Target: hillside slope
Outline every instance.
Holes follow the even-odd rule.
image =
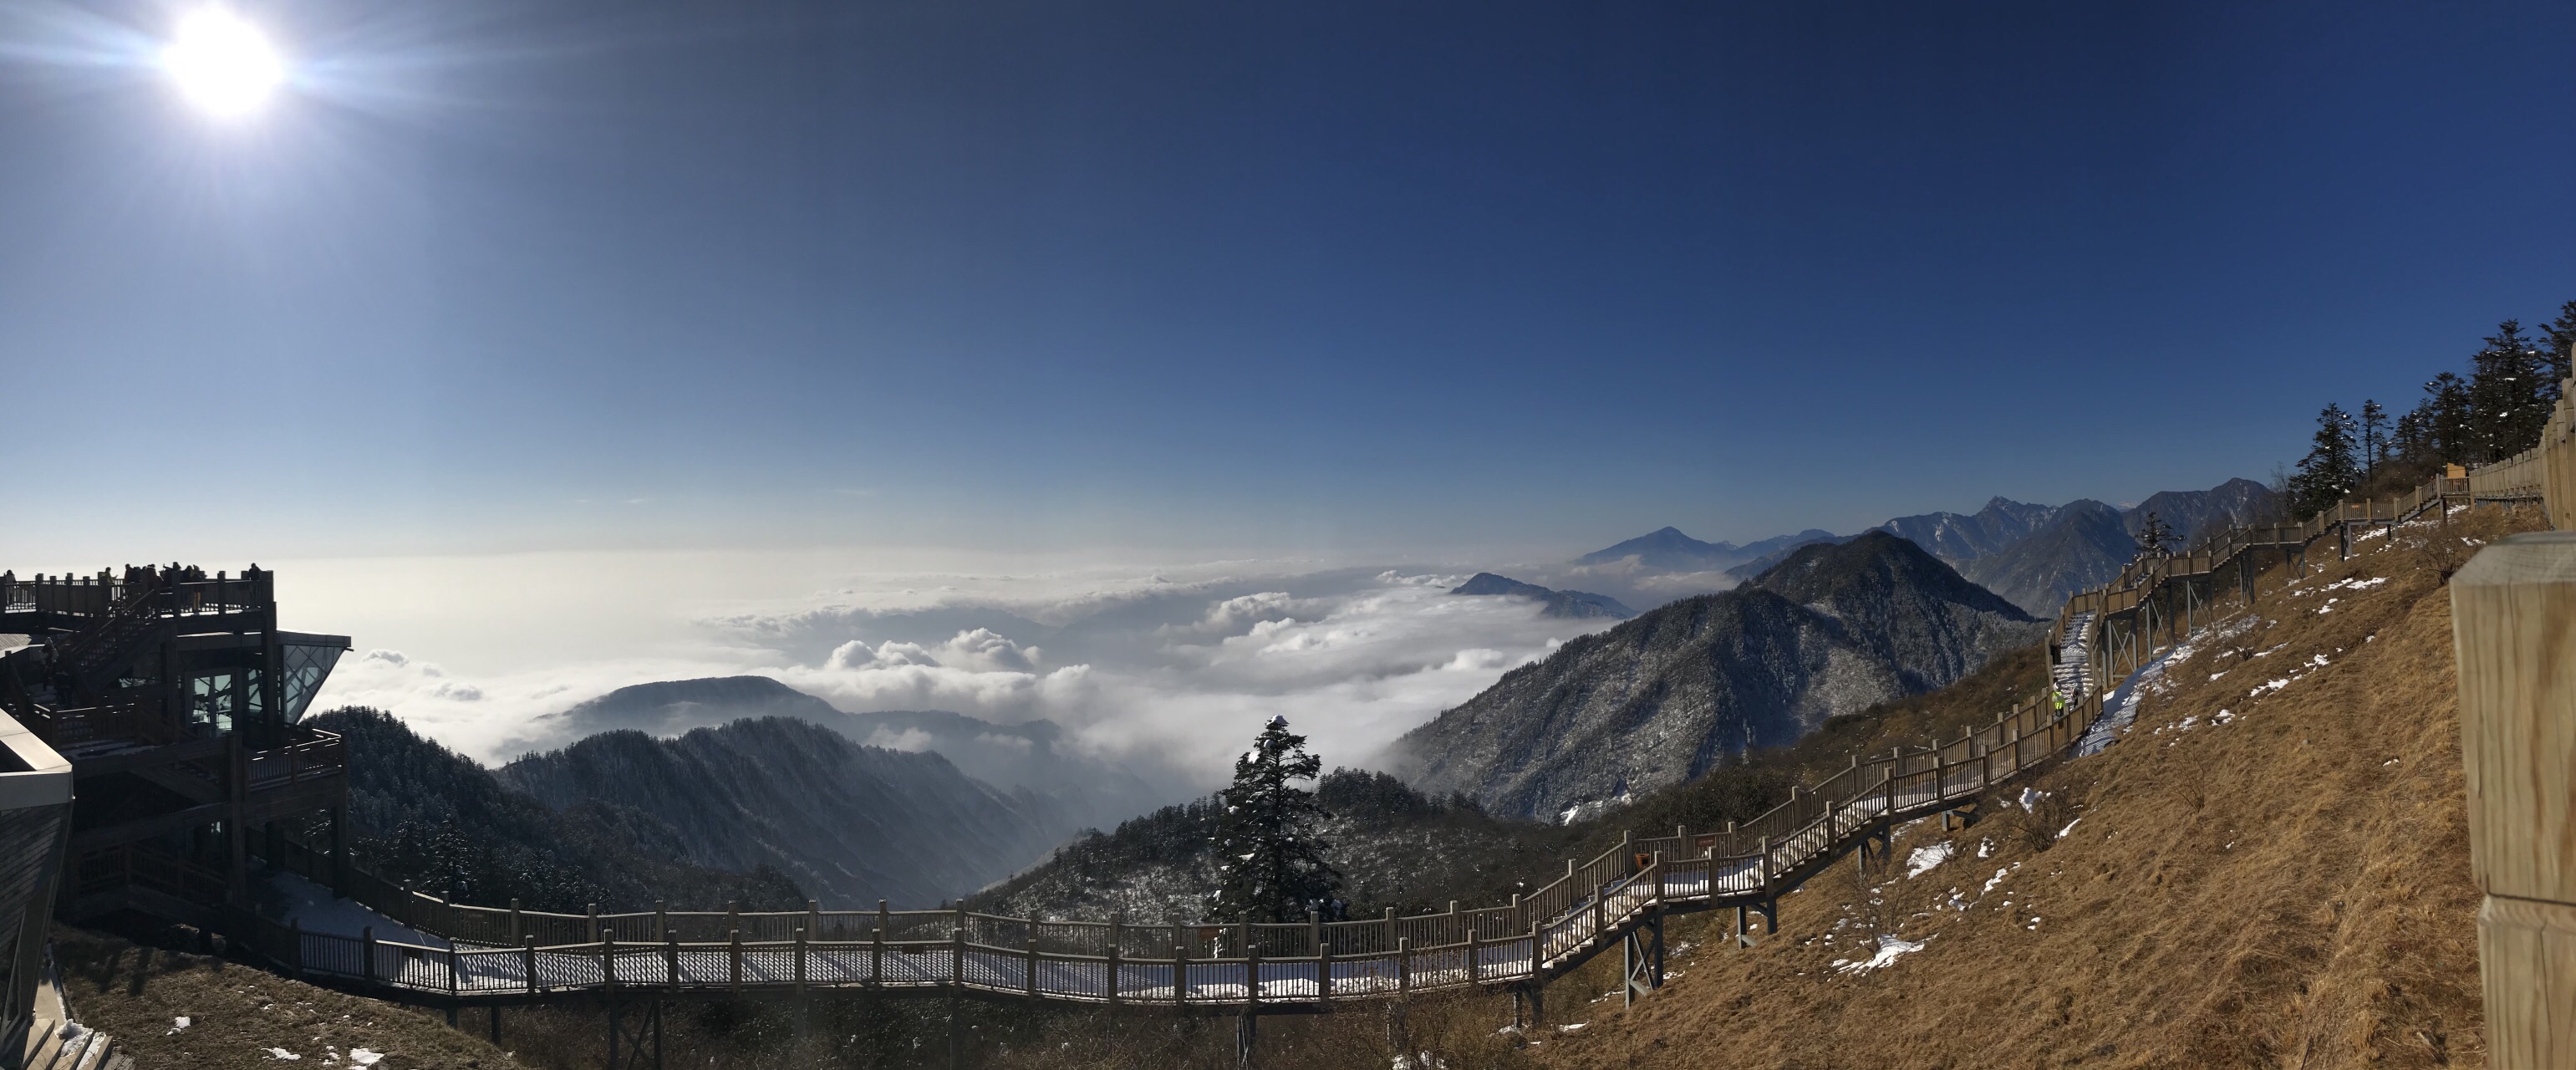
[[[2295,582],[2272,570],[2255,611],[2205,631],[2142,689],[2134,725],[2103,753],[2067,762],[2039,778],[2035,813],[1990,799],[1985,822],[1958,833],[1919,821],[1897,839],[1895,859],[1930,866],[1914,877],[1876,872],[1863,884],[1846,865],[1782,901],[1782,936],[1744,953],[1706,944],[1674,962],[1682,976],[1630,1012],[1574,1003],[1563,1019],[1592,1019],[1582,1032],[1552,1034],[1537,1049],[1546,1063],[1564,1068],[1914,1066],[1924,1067],[2483,1066],[2474,919],[2479,899],[2470,882],[2447,593],[2435,575],[2443,539],[2490,539],[2516,526],[2502,513],[2482,510],[2450,527],[2415,528]],[[1710,935],[1703,918],[1678,928],[1681,939]]]
[[[1998,496],[1991,499],[1974,515],[1939,512],[1891,519],[1878,527],[1917,543],[1954,568],[1996,552],[2030,535],[2056,516],[2061,507],[2021,503]]]
[[[1995,553],[1976,559],[1961,570],[1967,577],[2035,615],[2053,616],[2071,594],[2105,584],[2136,556],[2137,546],[2121,513],[2108,504],[2087,499],[2067,504],[2031,535]]]
[[[2122,513],[2128,530],[2135,534],[2151,511],[2171,529],[2176,539],[2187,544],[2210,531],[2232,525],[2243,526],[2275,521],[2282,508],[2278,496],[2262,483],[2236,477],[2205,491],[2157,492]]]
[[[1003,725],[948,711],[880,711],[853,715],[767,676],[738,676],[661,681],[627,686],[537,719],[544,725],[537,738],[580,739],[611,731],[636,730],[661,739],[746,719],[789,717],[828,728],[862,745],[938,753],[968,775],[1005,791],[1024,789],[1046,797],[1047,810],[1071,827],[1108,827],[1164,803],[1171,797],[1120,765],[1063,745],[1063,729],[1048,720]]]
[[[340,1068],[373,1064],[384,1070],[420,1068],[503,1068],[519,1065],[510,1054],[425,1012],[297,982],[234,961],[134,944],[108,933],[58,926],[53,931],[52,952],[70,1010],[84,1024],[110,1033],[141,1067],[235,1070],[292,1065]]]
[[[493,772],[421,735],[389,714],[359,706],[319,713],[307,723],[342,735],[350,754],[349,815],[358,862],[384,878],[453,900],[497,904],[521,899],[531,909],[578,912],[591,903],[618,904],[742,902],[746,909],[796,909],[808,898],[793,881],[774,868],[732,872],[686,862],[677,831],[665,822],[629,808],[594,803],[556,810],[507,787]]]
[[[1609,630],[1573,639],[1542,662],[1514,670],[1489,689],[1403,737],[1392,753],[1401,776],[1435,798],[1463,792],[1496,816],[1566,819],[1686,780],[1751,749],[1789,745],[1832,715],[1950,684],[1998,652],[2035,640],[2043,627],[1995,595],[1967,582],[1911,541],[1874,531],[1846,543],[1809,545],[1754,582],[1730,591],[1671,603]]]
[[[962,895],[1037,860],[1076,829],[1030,793],[1007,794],[966,776],[940,755],[862,746],[833,731],[799,719],[775,717],[739,721],[663,741],[633,730],[597,734],[561,750],[522,757],[499,770],[502,782],[560,811],[601,804],[647,815],[672,828],[689,863],[718,869],[750,872],[766,865],[786,873],[828,908],[872,907],[882,897],[901,907],[924,907]]]

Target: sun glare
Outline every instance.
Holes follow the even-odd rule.
[[[285,79],[284,62],[259,28],[226,8],[207,7],[183,16],[171,41],[162,53],[162,64],[188,102],[212,116],[231,118],[255,112]]]

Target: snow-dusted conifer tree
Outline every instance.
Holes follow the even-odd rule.
[[[2353,419],[2338,405],[2330,404],[2320,414],[2311,452],[2299,462],[2296,474],[2289,480],[2294,516],[2303,518],[2334,506],[2359,483],[2361,475],[2354,453]]]
[[[1281,923],[1299,921],[1331,901],[1341,877],[1322,857],[1327,845],[1320,837],[1320,825],[1327,816],[1312,791],[1299,788],[1295,782],[1316,780],[1320,772],[1320,759],[1305,750],[1305,737],[1289,732],[1286,717],[1275,717],[1238,760],[1232,785],[1223,791],[1217,842],[1220,882],[1212,914],[1219,920]]]

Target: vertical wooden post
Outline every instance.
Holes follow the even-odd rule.
[[[1319,1003],[1329,1001],[1332,995],[1332,955],[1329,943],[1320,938],[1316,944],[1316,972],[1317,995]]]
[[[362,928],[361,943],[362,979],[372,987],[375,980],[376,943],[372,933],[372,926],[366,926]]]
[[[509,914],[510,934],[510,942],[516,944],[526,935],[521,907],[521,901],[514,897],[510,902]]]
[[[1260,997],[1260,956],[1256,947],[1246,944],[1243,957],[1245,976],[1246,1002],[1246,1015],[1253,1014]]]
[[[1591,897],[1591,935],[1594,940],[1601,939],[1606,931],[1606,895],[1603,890],[1601,882],[1596,879],[1591,882],[1593,886],[1588,891]]]
[[[1396,945],[1396,964],[1399,995],[1409,995],[1411,984],[1409,939],[1399,938]]]
[[[951,951],[952,955],[950,984],[952,991],[962,989],[964,981],[964,964],[967,953],[967,930],[961,925],[952,929]]]
[[[2498,1067],[2576,1066],[2576,943],[2576,658],[2569,655],[2576,631],[2576,531],[2508,536],[2478,553],[2451,582],[2473,876],[2485,897],[2478,921],[2489,1060]]]
[[[1476,919],[1471,915],[1468,921],[1466,935],[1467,939],[1466,976],[1467,981],[1471,986],[1478,981],[1481,952],[1480,934]]]
[[[538,979],[536,965],[536,939],[531,935],[522,938],[523,969],[527,992],[534,993],[538,988]]]
[[[1120,983],[1123,936],[1123,916],[1114,913],[1109,928],[1109,942],[1107,960],[1106,998],[1114,1008],[1120,1001]]]
[[[794,932],[794,971],[793,980],[795,991],[801,996],[805,990],[807,978],[807,965],[808,929],[799,925]]]
[[[1038,996],[1038,976],[1039,944],[1036,924],[1033,920],[1028,927],[1025,957],[1025,988],[1028,996],[1034,998]]]
[[[886,931],[882,926],[871,929],[871,962],[870,985],[882,985],[884,978],[884,967]]]
[[[732,990],[739,991],[742,985],[743,963],[743,949],[740,928],[732,928],[728,933],[729,951],[729,985]]]
[[[1762,892],[1766,900],[1772,896],[1773,877],[1770,844],[1770,839],[1767,835],[1759,838],[1759,872]]]
[[[1173,947],[1173,998],[1176,1006],[1187,1004],[1188,926],[1175,926],[1175,941]]]
[[[666,901],[656,899],[653,938],[657,943],[667,940],[669,933]]]

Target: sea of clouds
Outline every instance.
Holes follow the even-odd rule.
[[[1273,715],[1286,715],[1330,765],[1370,765],[1394,739],[1573,637],[1615,622],[1547,618],[1528,600],[1447,595],[1469,570],[1236,561],[1175,566],[839,571],[829,555],[566,555],[317,563],[279,570],[292,628],[351,633],[354,641],[314,708],[361,704],[388,710],[450,747],[489,763],[563,744],[539,718],[626,684],[719,675],[767,675],[850,712],[942,708],[1006,724],[1044,718],[1064,726],[1069,745],[1121,761],[1181,797],[1222,781],[1243,744]]]

